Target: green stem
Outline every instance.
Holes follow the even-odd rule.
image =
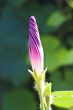
[[[50,110],[50,103],[51,89],[51,83],[46,83],[44,82],[45,78],[45,69],[39,76],[36,72],[35,70],[33,75],[36,85],[36,86],[38,93],[40,101],[40,110]]]
[[[39,82],[37,82],[37,88],[40,101],[40,110],[45,110],[44,103],[44,99],[43,92],[42,88],[43,90],[42,84],[39,84]]]
[[[42,94],[41,92],[39,98],[40,96],[40,100],[41,110],[45,110],[44,105],[44,99]]]
[[[50,107],[51,104],[51,83],[49,83],[49,91],[48,91],[50,94],[46,97],[47,109],[45,110],[51,110],[51,105]]]
[[[38,92],[40,100],[40,108],[41,110],[45,110],[44,103],[44,99],[42,91],[42,86],[37,85],[38,89]]]
[[[47,106],[46,110],[51,110],[50,103],[50,97],[49,96],[47,102]]]

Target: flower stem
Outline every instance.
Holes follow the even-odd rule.
[[[39,92],[38,90],[40,101],[40,108],[41,110],[45,110],[44,103],[44,98],[42,92],[42,87]]]

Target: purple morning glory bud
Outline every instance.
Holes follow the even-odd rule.
[[[36,71],[37,73],[38,74],[39,74],[43,71],[44,67],[44,57],[42,45],[40,40],[40,36],[39,33],[38,28],[35,17],[33,16],[30,17],[29,30],[29,54],[32,67],[32,69]]]

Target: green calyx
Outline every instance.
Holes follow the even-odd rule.
[[[50,110],[51,108],[50,109],[51,101],[51,83],[49,83],[47,82],[45,86],[44,93],[46,104],[46,110]]]
[[[29,71],[34,79],[35,81],[35,87],[38,92],[39,97],[40,101],[40,109],[43,110],[51,110],[50,107],[51,103],[50,99],[51,101],[51,83],[46,83],[45,80],[45,76],[46,70],[47,69],[43,70],[41,74],[37,74],[35,70],[33,72]]]

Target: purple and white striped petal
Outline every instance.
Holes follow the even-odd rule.
[[[42,45],[40,40],[40,36],[39,33],[38,28],[35,17],[33,16],[30,17],[29,30],[29,54],[32,67],[33,71],[35,68],[35,71],[39,74],[43,71],[44,67],[44,58]]]

